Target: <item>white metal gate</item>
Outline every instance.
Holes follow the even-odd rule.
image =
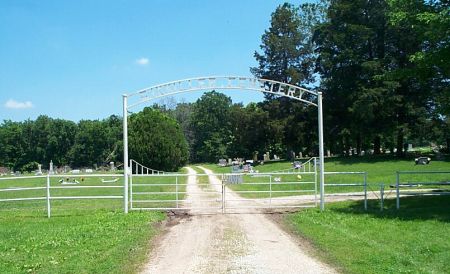
[[[133,160],[129,161],[131,171],[130,178],[130,209],[135,210],[188,210],[193,213],[219,213],[234,212],[241,209],[260,209],[264,210],[297,208],[304,207],[315,207],[318,203],[318,176],[316,158],[312,158],[297,169],[289,169],[266,173],[168,173],[148,168]]]

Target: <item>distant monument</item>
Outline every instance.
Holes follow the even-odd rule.
[[[266,152],[263,156],[264,161],[270,161],[270,156],[269,152]]]
[[[34,174],[37,175],[42,175],[43,174],[42,171],[42,165],[40,164],[38,164],[38,171]]]
[[[48,174],[52,175],[55,174],[52,160],[51,160]]]
[[[110,171],[115,171],[116,169],[114,163],[115,162],[110,162]]]

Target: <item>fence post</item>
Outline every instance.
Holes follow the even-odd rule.
[[[365,172],[364,175],[364,209],[367,210],[367,172]]]
[[[380,207],[380,211],[383,211],[384,205],[384,185],[383,182],[380,186],[380,196],[381,202]]]
[[[129,199],[130,205],[130,209],[133,209],[133,173],[132,160],[130,160],[130,168],[131,166],[130,171],[131,171],[130,176],[130,182],[129,180],[130,186],[130,194]]]
[[[225,184],[223,179],[224,177],[223,173],[222,176],[222,213],[225,213]]]
[[[396,175],[396,209],[398,210],[400,206],[400,200],[399,193],[400,195],[399,191],[400,193],[399,186],[399,173],[397,170]]]
[[[176,176],[176,207],[179,208],[179,204],[178,199],[179,201],[178,192],[178,176]]]
[[[269,178],[269,182],[270,192],[269,190],[270,194],[269,202],[269,206],[271,209],[272,195],[272,175],[270,175]]]
[[[317,207],[318,202],[317,201],[317,167],[316,163],[317,159],[318,158],[314,157],[314,182],[315,180],[314,187],[314,198],[315,206]]]
[[[47,209],[47,215],[49,219],[51,216],[51,212],[50,195],[50,176],[51,175],[47,174],[46,183],[46,187]]]

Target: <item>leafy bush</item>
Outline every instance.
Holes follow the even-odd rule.
[[[129,133],[130,141],[129,145],[130,153],[130,158],[135,160],[148,167],[160,170],[171,171],[175,171],[187,163],[189,155],[187,142],[179,125],[176,120],[164,114],[158,110],[150,108],[144,108],[144,110],[130,117]]]

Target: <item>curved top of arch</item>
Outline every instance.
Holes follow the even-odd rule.
[[[232,90],[255,91],[286,97],[312,105],[317,107],[318,92],[309,90],[298,86],[277,81],[265,79],[248,77],[234,76],[210,76],[206,77],[201,77],[179,80],[157,85],[132,93],[123,95],[131,100],[127,107],[128,110],[149,101],[181,93],[203,90]]]

